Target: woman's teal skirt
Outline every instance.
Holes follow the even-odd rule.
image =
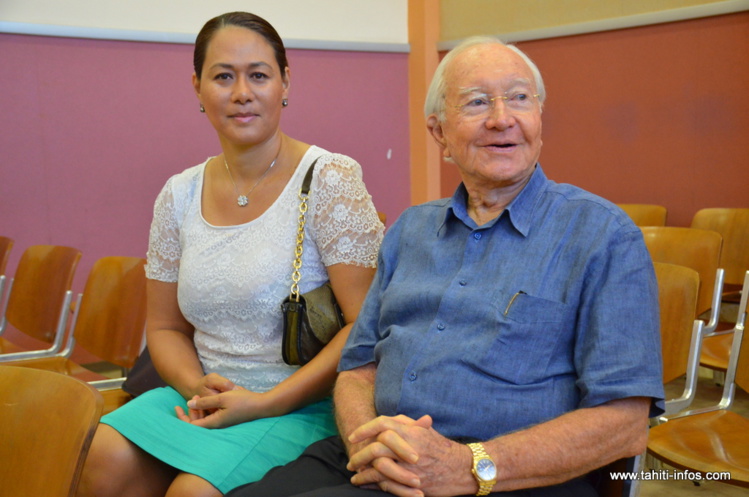
[[[221,429],[211,429],[195,426],[177,418],[173,407],[180,405],[187,412],[186,402],[176,390],[168,387],[155,389],[140,396],[102,418],[101,422],[112,427],[145,451],[167,464],[183,472],[194,474],[206,480],[223,493],[241,485],[261,479],[268,470],[296,459],[308,445],[337,433],[333,416],[332,402],[329,398],[283,416],[260,419]]]

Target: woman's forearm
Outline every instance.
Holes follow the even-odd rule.
[[[342,348],[347,338],[352,325],[348,324],[338,332],[328,345],[309,362],[275,387],[268,393],[273,400],[275,415],[281,415],[295,410],[322,399],[330,395],[337,375],[336,370]]]
[[[166,329],[162,330],[148,330],[147,339],[150,354],[155,367],[162,379],[180,393],[184,398],[188,399],[197,394],[197,390],[200,380],[203,376],[203,371],[191,338],[180,332],[172,330]]]

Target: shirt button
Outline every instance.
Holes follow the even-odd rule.
[[[443,330],[445,329],[445,325],[443,323],[439,323],[437,326],[438,331],[439,330]]]
[[[413,371],[409,374],[409,378],[411,381],[415,381],[417,379],[417,375],[415,371],[414,373]]]
[[[459,283],[459,285],[463,287],[467,285],[467,281],[465,280],[460,280]]]
[[[476,240],[480,240],[482,236],[482,234],[477,232],[478,233],[474,233],[473,236]]]

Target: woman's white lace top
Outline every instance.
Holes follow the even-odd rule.
[[[298,226],[299,208],[298,191],[309,167],[319,155],[311,187],[306,223],[300,289],[304,293],[328,281],[325,267],[339,263],[368,267],[376,267],[377,254],[384,230],[364,184],[360,165],[351,158],[311,146],[278,199],[258,218],[246,224],[234,226],[214,226],[205,221],[201,212],[201,195],[206,162],[170,178],[156,200],[150,235],[146,272],[148,278],[168,282],[178,282],[178,302],[183,315],[195,327],[194,342],[205,372],[215,372],[246,388],[260,392],[267,391],[291,374],[296,368],[285,364],[281,358],[282,316],[280,305],[289,292]]]

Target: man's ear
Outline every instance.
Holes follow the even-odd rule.
[[[447,150],[447,146],[441,122],[435,114],[431,114],[427,119],[426,123],[428,130],[439,147],[442,154],[447,160],[450,156],[450,152]]]
[[[426,124],[429,131],[432,136],[435,140],[440,146],[444,146],[444,136],[441,123],[435,114],[431,114],[427,119]]]

